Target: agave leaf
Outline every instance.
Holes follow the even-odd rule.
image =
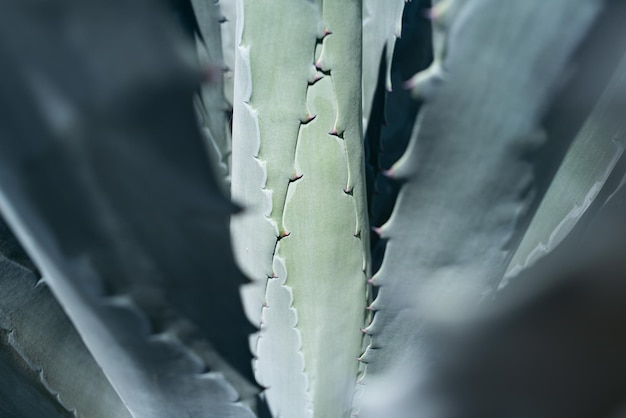
[[[16,399],[0,402],[1,416],[53,416],[49,413],[43,414],[42,410],[51,400],[59,405],[55,409],[65,410],[59,415],[71,415],[79,417],[130,417],[130,414],[83,343],[79,335],[43,280],[38,280],[32,264],[5,224],[0,221],[0,328],[2,332],[0,355],[6,364],[6,374],[2,374],[1,396],[9,397],[12,392]],[[6,375],[21,368],[26,368],[18,372],[28,376],[28,386],[34,390],[25,388],[23,384],[16,384]],[[23,398],[42,391],[46,393],[43,401],[27,401]],[[11,403],[16,408],[24,408],[22,413],[2,411],[3,406],[8,408]]]
[[[401,156],[406,149],[421,102],[413,100],[409,91],[404,88],[396,88],[389,92],[384,89],[384,73],[388,64],[381,64],[379,84],[366,135],[366,166],[368,170],[368,207],[370,214],[370,224],[379,226],[389,219],[401,185],[384,174]],[[425,15],[431,0],[415,0],[406,4],[403,15],[402,34],[395,45],[391,69],[392,82],[399,87],[416,72],[424,70],[432,61],[432,25]],[[378,270],[382,261],[385,244],[376,234],[372,234],[372,266],[374,271]]]
[[[363,103],[363,129],[367,128],[378,77],[379,64],[382,58],[386,61],[385,76],[385,86],[390,92],[392,88],[391,71],[391,64],[396,38],[400,37],[402,29],[402,15],[406,0],[363,0],[363,26],[362,30],[363,44],[362,64],[363,73],[362,78],[363,89],[362,93]]]
[[[520,273],[519,277],[499,292],[493,303],[482,305],[477,316],[461,324],[462,329],[455,329],[441,340],[442,361],[437,367],[437,394],[446,406],[446,416],[461,418],[494,418],[508,416],[543,418],[563,417],[580,418],[594,417],[611,418],[624,417],[624,388],[626,384],[626,362],[622,354],[626,348],[626,340],[621,332],[626,324],[624,265],[626,190],[622,185],[594,215],[592,220],[580,234],[570,234],[551,252]]]
[[[182,410],[193,416],[252,417],[252,411],[237,402],[237,394],[219,373],[207,372],[208,366],[169,329],[175,318],[185,317],[195,323],[216,349],[244,375],[250,375],[246,340],[251,328],[246,322],[238,300],[239,274],[231,258],[226,225],[232,207],[218,190],[195,123],[191,98],[198,79],[191,53],[166,14],[150,2],[80,1],[49,5],[51,13],[34,14],[31,0],[1,7],[3,57],[1,131],[0,205],[10,225],[46,278],[94,356],[133,416],[160,417],[180,416]],[[217,319],[222,316],[230,318],[228,324]],[[71,38],[63,36],[70,29]]]
[[[237,42],[236,19],[237,0],[220,0],[219,4],[222,16],[221,30],[222,50],[223,57],[226,70],[224,74],[224,94],[227,102],[232,109],[234,97],[234,80],[235,58]]]
[[[223,59],[221,43],[221,28],[220,23],[222,19],[220,8],[218,2],[211,0],[190,0],[192,6],[194,11],[200,37],[199,41],[205,45],[205,51],[207,55],[208,61],[213,63],[218,66],[223,64]],[[221,81],[219,76],[215,82],[221,86]],[[220,104],[218,100],[215,104]]]
[[[565,66],[599,11],[602,2],[593,0],[574,3],[570,0],[506,3],[490,0],[466,0],[449,27],[444,66],[445,80],[421,112],[408,150],[392,169],[393,175],[406,180],[391,218],[380,230],[383,237],[389,238],[383,263],[373,282],[381,287],[372,307],[377,312],[368,330],[373,340],[364,355],[367,366],[362,410],[363,416],[396,416],[415,410],[426,411],[427,405],[419,403],[413,395],[415,387],[424,376],[424,355],[429,350],[419,328],[427,318],[452,319],[461,317],[483,297],[504,274],[511,252],[507,245],[521,234],[520,222],[532,207],[537,196],[526,192],[534,187],[533,166],[527,155],[542,143],[538,128],[542,112],[552,95]],[[409,409],[403,407],[403,401],[415,405]]]
[[[253,411],[257,411],[259,406],[258,404],[259,387],[254,380],[250,380],[248,376],[243,374],[240,370],[228,361],[203,334],[200,329],[188,320],[179,317],[173,318],[168,322],[168,332],[173,335],[214,372],[222,374],[229,384],[233,386],[239,396],[239,401],[245,405],[249,406]]]
[[[359,366],[356,358],[360,354],[367,296],[366,275],[369,269],[368,236],[365,202],[361,108],[361,2],[351,0],[299,1],[255,1],[240,1],[237,19],[239,36],[235,86],[232,191],[234,200],[248,208],[246,213],[232,220],[232,230],[237,258],[243,269],[257,283],[246,292],[250,316],[262,326],[260,336],[252,342],[256,347],[256,370],[259,383],[268,387],[265,394],[273,415],[285,417],[348,417]]]
[[[626,85],[626,58],[623,58],[608,86],[572,145],[539,207],[527,231],[510,263],[505,279],[501,286],[505,286],[510,280],[555,248],[572,230],[594,201],[623,154],[625,129],[623,120]]]
[[[225,190],[228,190],[229,182],[231,143],[227,130],[226,119],[227,104],[224,95],[224,61],[222,53],[221,28],[221,13],[218,4],[213,0],[191,0],[199,30],[195,38],[196,48],[200,63],[210,81],[203,84],[196,102],[196,107],[204,136],[210,147],[210,156],[214,158],[213,165],[218,168],[217,177],[225,182]]]
[[[6,417],[18,417],[29,418],[48,417],[52,418],[61,417],[69,418],[73,416],[69,411],[65,410],[49,392],[40,384],[37,373],[30,370],[28,364],[22,362],[22,364],[12,356],[12,350],[6,346],[6,337],[4,329],[0,329],[0,374],[3,378],[0,382],[0,415]]]

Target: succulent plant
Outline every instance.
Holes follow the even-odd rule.
[[[618,0],[567,0],[508,2],[493,0],[135,0],[26,0],[0,3],[0,209],[7,226],[0,224],[0,416],[291,418],[502,418],[604,418],[619,406],[626,364],[610,342],[626,317],[620,303],[624,235],[621,231],[626,167],[623,143],[626,76],[626,39],[620,29],[626,6]],[[544,364],[546,382],[532,386],[541,371]]]

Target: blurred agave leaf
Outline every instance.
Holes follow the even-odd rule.
[[[38,266],[99,364],[134,416],[173,417],[184,411],[194,416],[252,417],[252,411],[238,403],[235,390],[177,336],[176,318],[189,318],[239,372],[251,378],[246,335],[252,331],[240,307],[238,286],[243,281],[230,255],[227,222],[233,206],[220,194],[195,123],[191,97],[201,75],[193,64],[192,51],[166,15],[149,1],[61,1],[44,5],[37,0],[0,5],[0,53],[3,57],[0,138],[0,206],[17,235]]]
[[[69,418],[73,416],[71,412],[65,410],[57,401],[40,383],[36,372],[31,371],[26,363],[21,363],[12,356],[10,349],[5,346],[5,335],[1,335],[2,339],[0,346],[0,374],[2,378],[0,385],[0,415],[4,417],[12,417],[33,418],[46,417],[55,418],[60,417]]]
[[[574,3],[570,0],[506,3],[490,0],[466,0],[447,25],[445,53],[432,64],[444,69],[443,82],[425,96],[429,101],[421,110],[408,151],[390,170],[394,177],[406,180],[391,218],[380,230],[382,237],[389,240],[381,269],[374,277],[374,284],[379,285],[378,295],[372,306],[375,311],[374,321],[366,330],[373,339],[363,357],[367,364],[361,416],[414,416],[417,410],[428,415],[429,402],[415,397],[415,388],[425,376],[425,355],[429,352],[428,339],[421,330],[425,319],[459,319],[489,292],[504,273],[512,251],[510,247],[525,230],[525,219],[543,193],[533,177],[537,164],[555,165],[555,160],[534,160],[531,156],[545,156],[534,151],[542,144],[544,135],[539,129],[542,113],[558,87],[566,65],[600,10],[602,2],[593,0]],[[553,144],[562,153],[571,139]],[[543,170],[541,181],[549,180],[549,170]],[[432,80],[437,71],[427,76]]]
[[[4,222],[0,221],[0,359],[1,366],[0,395],[0,417],[37,417],[68,416],[103,418],[114,416],[122,418],[131,416],[122,402],[87,349],[70,321],[43,281],[38,281],[32,264]]]
[[[210,147],[210,154],[214,159],[213,163],[217,170],[218,181],[224,181],[224,191],[229,191],[229,184],[231,145],[231,140],[226,123],[227,105],[224,95],[224,73],[225,65],[222,52],[221,25],[222,17],[218,3],[213,0],[190,0],[198,27],[198,32],[194,38],[200,63],[210,81],[203,84],[196,102],[196,106],[203,134]]]
[[[237,0],[218,0],[222,18],[221,27],[222,53],[226,70],[224,76],[224,94],[227,102],[232,109],[234,97],[234,79],[236,44],[236,16]]]
[[[626,402],[626,361],[623,355],[626,343],[623,330],[626,326],[626,306],[623,301],[626,294],[626,223],[626,188],[623,183],[580,234],[570,235],[549,254],[524,271],[498,294],[494,302],[483,305],[473,318],[444,333],[439,330],[439,363],[434,369],[436,378],[430,385],[431,395],[446,405],[445,418],[497,418],[501,417],[534,418],[622,418]]]
[[[626,10],[614,2],[609,2],[601,18],[602,24],[596,24],[595,29],[581,49],[588,52],[586,57],[579,57],[577,61],[581,62],[576,77],[567,84],[577,93],[570,93],[563,99],[571,109],[566,109],[557,124],[561,130],[564,124],[575,130],[579,126],[575,121],[585,120],[580,116],[593,106],[593,110],[580,129],[534,216],[509,265],[502,287],[523,270],[554,249],[570,232],[583,216],[589,216],[597,205],[592,205],[611,175],[620,177],[625,170],[623,153],[625,144],[626,126],[623,121],[626,113],[626,43],[623,39],[621,20]],[[612,78],[596,103],[593,85],[606,79],[606,72],[610,72],[615,67]],[[598,92],[602,89],[594,88]]]

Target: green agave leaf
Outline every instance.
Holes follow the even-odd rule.
[[[244,272],[256,282],[243,292],[251,319],[261,325],[261,333],[251,342],[256,348],[256,373],[259,383],[267,387],[265,395],[273,415],[284,417],[346,417],[350,415],[353,392],[359,369],[357,358],[362,349],[362,335],[359,329],[364,325],[367,296],[366,276],[369,270],[368,225],[366,217],[361,116],[361,2],[352,0],[298,1],[243,1],[239,3],[237,19],[239,37],[235,73],[232,193],[234,200],[248,209],[233,219],[231,227],[236,256]]]
[[[519,241],[525,219],[538,196],[526,192],[534,187],[533,166],[527,155],[544,141],[538,127],[543,110],[552,96],[565,66],[600,9],[601,1],[506,2],[487,0],[467,0],[456,12],[449,26],[443,61],[434,63],[439,69],[426,71],[433,88],[430,100],[421,111],[407,153],[392,167],[392,176],[406,180],[391,218],[379,231],[388,241],[383,265],[372,281],[381,288],[371,307],[376,311],[372,324],[366,329],[373,340],[363,356],[368,366],[363,382],[365,390],[360,403],[362,416],[415,416],[415,410],[427,412],[430,400],[415,397],[415,388],[425,376],[428,345],[421,328],[426,320],[453,320],[462,317],[485,295],[493,292],[494,285],[503,275],[511,255],[510,243]]]
[[[191,99],[198,77],[192,54],[165,14],[148,1],[124,2],[73,1],[49,5],[51,13],[34,13],[33,0],[0,6],[3,71],[0,129],[0,205],[10,225],[44,275],[91,352],[134,417],[174,417],[184,412],[192,416],[253,417],[251,410],[237,402],[238,395],[225,379],[184,342],[176,325],[180,318],[189,318],[241,375],[251,376],[246,339],[250,330],[239,302],[238,280],[242,281],[229,252],[227,221],[233,207],[219,192],[196,126]],[[63,35],[69,29],[74,35],[68,39]]]
[[[363,23],[362,34],[364,47],[362,57],[362,83],[363,89],[362,93],[363,107],[363,129],[367,128],[378,78],[379,64],[383,57],[387,64],[385,71],[385,86],[388,91],[392,90],[391,75],[391,64],[396,38],[400,37],[402,26],[402,16],[406,0],[363,0]]]
[[[622,155],[624,150],[623,138],[626,133],[623,121],[624,102],[626,87],[626,57],[619,64],[611,81],[573,143],[537,211],[509,265],[502,287],[522,271],[555,248],[570,232],[592,204]]]
[[[103,418],[114,416],[122,418],[131,416],[122,402],[85,346],[69,319],[51,293],[44,281],[37,279],[32,264],[4,223],[0,221],[0,366],[2,378],[0,382],[0,415],[8,417],[34,417],[69,416]]]

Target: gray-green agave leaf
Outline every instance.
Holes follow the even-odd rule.
[[[216,184],[194,116],[192,95],[201,77],[191,50],[168,16],[151,1],[68,1],[49,4],[49,13],[36,13],[35,0],[0,5],[0,54],[4,63],[0,79],[4,94],[0,100],[0,206],[13,230],[40,270],[113,387],[135,417],[172,417],[181,415],[249,418],[254,416],[229,383],[180,336],[179,318],[191,321],[223,357],[234,365],[240,374],[251,378],[247,334],[252,330],[240,307],[238,286],[243,281],[230,253],[227,222],[233,209]],[[218,319],[223,316],[230,318],[228,324]]]
[[[540,258],[552,251],[570,232],[587,211],[598,195],[623,155],[624,145],[625,126],[623,122],[624,100],[626,96],[626,59],[625,57],[615,71],[613,78],[574,141],[537,211],[511,261],[502,286],[506,285],[508,281],[533,264]]]
[[[360,411],[363,417],[404,417],[427,412],[430,405],[428,398],[417,399],[415,389],[426,376],[428,341],[422,330],[425,320],[454,320],[464,315],[484,297],[494,291],[494,287],[503,275],[511,255],[510,243],[517,241],[523,230],[523,221],[539,196],[527,192],[534,188],[533,167],[527,155],[542,145],[544,136],[539,129],[540,117],[558,85],[565,66],[599,11],[602,2],[594,0],[581,1],[559,0],[550,2],[528,1],[511,3],[494,0],[466,0],[448,25],[444,58],[445,77],[419,115],[409,148],[391,171],[392,176],[406,180],[390,220],[378,230],[383,238],[389,238],[382,267],[374,276],[373,283],[381,287],[371,307],[376,313],[366,332],[371,335],[371,343],[363,357],[367,365]]]
[[[255,281],[244,290],[248,315],[262,328],[252,343],[256,352],[255,369],[258,382],[267,388],[265,395],[272,413],[284,418],[327,417],[350,417],[355,384],[361,368],[357,359],[362,349],[362,328],[366,316],[369,232],[366,218],[361,107],[361,2],[357,0],[265,0],[244,0],[239,2],[237,19],[238,41],[236,60],[233,147],[232,198],[247,209],[232,220],[232,234],[237,259],[245,273]]]
[[[0,382],[0,416],[13,417],[33,417],[72,416],[90,418],[105,418],[110,417],[131,418],[129,412],[87,349],[73,325],[43,280],[38,279],[33,266],[5,224],[0,220],[0,360],[2,372]]]

